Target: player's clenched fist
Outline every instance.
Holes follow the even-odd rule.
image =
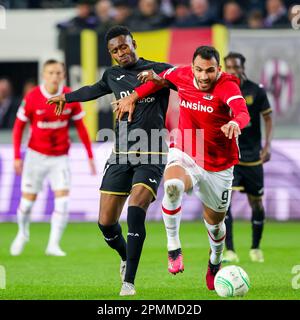
[[[138,80],[142,83],[146,83],[147,81],[151,81],[156,80],[154,79],[158,76],[157,75],[151,68],[151,70],[147,70],[140,72],[137,76]]]
[[[64,107],[66,103],[65,94],[61,94],[61,95],[56,96],[49,99],[48,98],[47,104],[51,104],[55,103],[56,104],[55,109],[55,114],[58,116],[62,114]]]
[[[221,127],[221,131],[225,134],[224,135],[230,139],[233,137],[237,138],[241,133],[241,131],[238,124],[236,122],[232,121],[229,122]]]
[[[155,84],[163,87],[167,87],[168,86],[168,82],[164,79],[162,78],[151,69],[140,72],[137,76],[137,79],[142,83],[147,83],[145,82],[151,81]]]

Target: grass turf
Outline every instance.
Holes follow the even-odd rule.
[[[77,223],[69,224],[62,242],[62,248],[69,254],[65,257],[49,257],[44,255],[49,233],[49,224],[31,224],[31,240],[27,245],[22,255],[18,257],[10,257],[8,250],[17,230],[16,224],[2,223],[0,227],[0,264],[6,268],[6,290],[0,290],[0,299],[95,299],[99,300],[122,299],[118,294],[120,289],[119,266],[119,257],[106,244],[100,235],[96,224],[86,223]],[[174,276],[167,273],[166,244],[165,233],[163,223],[147,223],[147,235],[136,280],[137,296],[125,299],[177,299],[205,300],[220,299],[215,292],[211,292],[206,289],[205,279],[208,257],[208,240],[204,226],[199,220],[191,223],[182,223],[181,230],[181,239],[183,248],[185,267],[184,273]],[[236,250],[240,258],[240,266],[245,269],[250,278],[251,288],[246,297],[230,299],[249,299],[253,300],[272,299],[300,299],[300,290],[292,289],[292,267],[300,263],[299,223],[294,222],[284,223],[270,222],[266,223],[262,246],[265,256],[265,263],[260,264],[250,262],[248,257],[251,238],[251,227],[249,222],[236,222],[234,226],[234,232]],[[127,227],[123,224],[123,234]]]

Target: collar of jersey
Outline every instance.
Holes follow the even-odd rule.
[[[122,67],[120,68],[126,69],[130,69],[140,67],[138,66],[142,65],[145,60],[143,58],[139,58],[136,62],[136,63],[131,65],[127,67]]]
[[[49,99],[55,96],[62,94],[63,90],[63,85],[61,84],[58,89],[58,91],[54,94],[50,94],[46,89],[44,84],[41,84],[40,86],[40,90],[42,94],[45,98]]]

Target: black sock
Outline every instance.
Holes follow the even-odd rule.
[[[125,281],[127,282],[134,283],[134,281],[136,274],[143,246],[144,241],[146,236],[145,222],[146,212],[142,208],[134,206],[129,206],[128,209],[127,221],[128,225],[127,246],[127,257],[126,270]]]
[[[126,252],[126,242],[122,234],[122,230],[120,224],[117,222],[116,224],[107,226],[102,225],[98,223],[99,228],[101,231],[103,235],[106,242],[110,247],[118,252],[122,260],[124,261],[127,259]]]
[[[265,218],[264,208],[262,207],[254,207],[252,213],[252,217],[251,221],[252,223],[252,249],[258,249],[259,247],[262,236],[264,225],[264,216]]]
[[[226,247],[227,250],[231,250],[234,251],[233,236],[233,220],[231,212],[231,206],[229,206],[227,213],[225,217],[226,233],[225,243]]]

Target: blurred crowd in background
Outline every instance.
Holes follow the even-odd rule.
[[[62,0],[58,1],[54,0],[0,0],[1,3],[8,8],[53,8],[76,7],[77,15],[72,20],[63,22],[58,26],[61,28],[74,28],[78,29],[87,28],[95,29],[99,28],[102,29],[113,24],[122,24],[128,26],[134,31],[141,31],[169,27],[187,27],[210,26],[215,23],[221,23],[229,27],[263,28],[286,27],[290,27],[292,16],[291,8],[300,1],[294,0],[97,0]]]
[[[56,25],[59,30],[60,39],[64,39],[61,35],[68,33],[77,33],[86,28],[95,30],[100,33],[104,33],[107,29],[116,24],[121,24],[127,26],[133,31],[145,31],[171,27],[181,28],[196,27],[208,27],[216,23],[221,23],[230,28],[248,28],[252,29],[271,28],[291,28],[292,13],[291,8],[296,4],[296,0],[289,1],[277,0],[208,0],[95,0],[63,0],[59,1],[53,0],[0,0],[0,4],[9,9],[40,8],[66,8],[71,7],[76,8],[76,14],[72,19],[61,21]],[[16,99],[9,78],[0,78],[0,129],[6,129],[12,127],[20,99]],[[30,80],[24,85],[23,96],[35,84],[34,80]]]
[[[10,129],[13,127],[15,120],[17,111],[20,104],[22,98],[16,95],[13,89],[12,83],[9,78],[2,77],[4,78],[0,78],[0,129]],[[24,83],[23,89],[22,96],[25,96],[33,87],[37,85],[35,79],[29,79]]]

